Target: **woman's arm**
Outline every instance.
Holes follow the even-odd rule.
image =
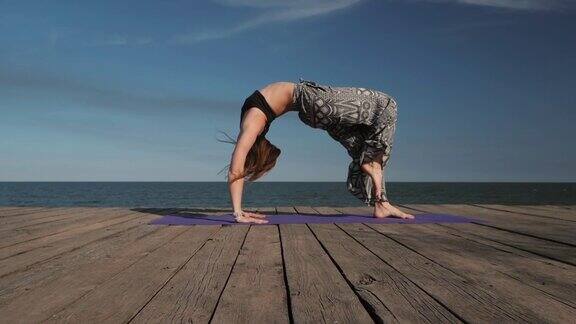
[[[265,117],[257,114],[255,118],[253,114],[249,115],[247,110],[233,153],[228,174],[229,179],[243,172],[247,154],[255,142],[258,135],[264,128],[265,124]],[[244,181],[243,176],[235,181],[232,182],[228,181],[228,184],[234,212],[241,212],[242,208],[241,204]],[[259,122],[246,122],[249,120],[260,119]]]

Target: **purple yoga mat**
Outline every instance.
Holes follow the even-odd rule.
[[[467,223],[480,221],[479,219],[469,218],[462,216],[443,214],[423,213],[425,214],[416,214],[414,219],[408,220],[397,218],[377,218],[367,215],[339,214],[317,215],[319,214],[281,214],[267,215],[268,224],[258,224],[236,223],[232,214],[215,215],[195,214],[181,214],[167,215],[149,222],[150,225],[262,225],[285,224],[298,224],[313,223],[317,224],[330,223],[364,223],[387,224],[414,224],[437,223]]]

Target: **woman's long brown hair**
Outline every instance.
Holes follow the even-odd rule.
[[[228,182],[233,182],[240,178],[244,178],[247,181],[253,181],[261,177],[275,166],[277,159],[281,152],[281,150],[271,143],[264,137],[259,136],[247,154],[244,167],[242,174],[236,175],[231,179],[227,178]],[[236,145],[237,141],[221,130],[229,140],[224,140],[216,139],[219,141],[229,143]],[[221,170],[218,174],[224,170],[229,169],[230,165],[229,164]]]

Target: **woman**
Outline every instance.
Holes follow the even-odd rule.
[[[245,100],[240,117],[240,133],[236,141],[230,140],[235,146],[228,172],[228,182],[236,222],[267,224],[264,214],[242,211],[241,202],[244,180],[255,181],[274,167],[281,150],[269,142],[265,137],[273,120],[290,111],[296,111],[300,120],[310,127],[323,129],[335,140],[342,144],[353,159],[348,168],[347,185],[348,191],[368,205],[374,207],[373,217],[396,217],[412,219],[413,215],[405,213],[390,204],[387,198],[384,180],[384,169],[390,156],[397,117],[397,103],[392,97],[380,91],[359,87],[337,87],[317,84],[313,81],[308,81],[300,79],[299,83],[285,82],[275,82],[255,91]]]

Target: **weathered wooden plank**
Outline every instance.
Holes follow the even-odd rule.
[[[22,206],[3,206],[1,207],[0,208],[0,217],[4,217],[3,216],[8,214],[8,215],[15,211],[18,211],[23,212],[29,210],[33,210],[41,208],[49,208],[47,207],[42,207],[34,206],[30,207]]]
[[[219,230],[220,226],[194,226],[186,228],[183,233],[116,275],[59,311],[49,315],[40,322],[85,322],[106,323],[127,322],[177,273],[181,270],[184,265],[192,258],[215,232]],[[157,312],[163,312],[159,308]]]
[[[370,251],[378,256],[392,267],[403,274],[414,283],[448,308],[461,319],[468,322],[509,322],[513,321],[528,322],[542,322],[545,317],[533,310],[518,304],[513,300],[506,298],[495,292],[493,288],[477,282],[449,269],[434,261],[378,232],[364,224],[336,224]],[[403,227],[407,230],[419,225],[411,224],[386,224],[386,228],[390,231]],[[349,212],[359,212],[353,209]],[[428,247],[433,250],[434,245]]]
[[[39,219],[61,215],[68,215],[72,214],[77,211],[87,211],[95,208],[83,207],[79,207],[77,208],[47,208],[33,212],[4,217],[0,218],[0,225],[4,228],[10,226],[25,225],[29,222]]]
[[[75,234],[75,231],[90,228],[88,225],[96,225],[107,221],[114,220],[127,215],[131,215],[135,218],[139,213],[123,210],[116,210],[118,211],[106,212],[96,212],[88,214],[91,221],[89,224],[77,224],[73,221],[71,225],[64,225],[58,230],[42,234],[34,235],[27,237],[16,234],[10,235],[4,240],[0,239],[1,244],[0,249],[0,261],[12,255],[20,254],[34,247],[42,244],[46,242],[64,237],[68,237]]]
[[[49,207],[18,207],[18,208],[6,210],[0,212],[0,218],[7,218],[15,216],[19,216],[36,213],[37,212],[42,212],[53,208]]]
[[[528,215],[521,215],[513,213],[490,210],[474,206],[464,205],[421,205],[412,204],[404,206],[417,210],[429,212],[439,212],[467,216],[473,217],[483,220],[480,224],[495,227],[500,229],[531,236],[556,242],[576,246],[576,224],[565,220],[549,219],[545,219]]]
[[[297,213],[300,214],[305,214],[318,215],[319,213],[313,207],[309,206],[305,206],[295,205],[297,206],[293,206]]]
[[[343,213],[334,208],[329,206],[311,206],[312,209],[319,214],[324,215],[339,215]]]
[[[104,209],[90,208],[71,208],[69,209],[53,210],[20,217],[0,220],[1,225],[0,230],[1,236],[16,230],[26,229],[33,226],[37,226],[40,224],[47,224],[51,222],[63,219],[71,219],[75,217],[81,218],[84,215],[90,215],[108,213],[112,211],[122,210],[119,208],[108,208]]]
[[[23,208],[27,208],[23,206],[6,206],[2,205],[1,207],[0,205],[0,211],[4,211],[16,209]]]
[[[416,251],[422,255],[462,275],[492,288],[501,296],[516,300],[520,304],[543,313],[548,310],[552,316],[547,320],[559,321],[576,315],[575,303],[576,291],[576,268],[572,266],[558,263],[548,259],[539,257],[531,258],[477,242],[459,236],[453,235],[453,231],[437,225],[422,225],[398,226],[391,231],[384,225],[366,224],[370,227],[392,239]]]
[[[392,268],[339,228],[333,224],[310,224],[309,227],[345,276],[372,315],[377,317],[379,322],[442,323],[457,323],[461,321],[446,308],[426,292],[407,279],[404,275]],[[326,215],[338,214],[338,211],[328,207],[312,207],[318,211]]]
[[[223,292],[211,322],[216,323],[289,323],[289,316],[288,303],[285,283],[279,234],[277,226],[267,225],[261,226],[250,226],[247,238],[241,250],[230,277]],[[258,212],[265,213],[267,209],[258,207]]]
[[[37,323],[64,308],[112,278],[171,241],[189,228],[185,227],[141,225],[124,232],[119,236],[106,240],[100,244],[94,244],[90,251],[85,251],[86,254],[68,253],[62,258],[35,268],[19,278],[4,278],[0,280],[2,283],[0,313],[9,322],[21,322]],[[107,296],[108,299],[116,297]]]
[[[372,323],[371,317],[333,263],[305,224],[279,224],[283,252],[293,320],[298,323],[341,322],[348,323],[355,322]],[[277,209],[279,214],[285,212]]]
[[[540,207],[546,209],[551,209],[570,210],[576,210],[576,205],[534,205],[536,206],[540,208]]]
[[[576,248],[571,246],[520,234],[507,231],[500,230],[496,228],[483,226],[476,224],[453,224],[445,223],[440,225],[447,228],[458,231],[460,235],[472,240],[484,240],[483,244],[490,244],[489,241],[533,254],[576,266]],[[499,248],[504,249],[501,245]]]
[[[568,212],[570,211],[574,211],[574,205],[513,205],[516,206],[520,206],[536,210],[549,211],[555,211],[553,210],[560,211],[564,211]],[[500,205],[503,206],[510,206],[508,205]]]
[[[26,293],[49,282],[57,279],[58,277],[74,271],[85,264],[92,264],[103,258],[107,263],[115,256],[117,252],[121,251],[125,244],[130,244],[135,241],[140,240],[164,227],[157,226],[140,225],[128,228],[124,231],[118,231],[105,239],[97,240],[66,253],[58,255],[43,262],[36,263],[22,272],[15,272],[0,279],[0,305],[4,304],[6,300],[13,298],[20,294]],[[143,214],[141,217],[143,221],[149,221],[155,218],[155,215],[151,215]]]
[[[575,211],[574,205],[511,205],[513,206],[523,207],[542,211],[558,211],[564,213],[568,213],[575,216]],[[500,204],[500,206],[510,206],[510,205]]]
[[[250,225],[226,225],[204,245],[153,297],[142,308],[132,320],[137,323],[168,323],[172,322],[201,323],[208,323],[216,307],[220,296],[233,267],[245,238]],[[120,317],[118,309],[113,317],[121,320],[125,317]],[[129,307],[123,307],[128,313]]]
[[[277,206],[276,209],[277,214],[295,214],[297,213],[293,206]]]
[[[54,210],[11,219],[11,221],[0,221],[2,225],[0,229],[0,233],[3,235],[10,232],[16,233],[30,229],[40,228],[43,226],[50,226],[50,223],[61,220],[69,220],[73,221],[85,218],[93,218],[96,216],[116,217],[116,213],[128,213],[133,211],[127,208],[119,207],[93,208],[95,207],[79,207],[77,208],[53,209]]]
[[[273,215],[277,214],[276,212],[276,208],[274,207],[259,207],[255,210],[259,213],[261,213],[265,215]]]
[[[576,222],[576,211],[570,210],[562,210],[558,209],[552,210],[547,210],[537,209],[531,206],[517,206],[507,205],[491,204],[493,205],[485,204],[470,204],[470,205],[488,209],[508,212],[539,217],[556,219],[560,219],[573,222]]]
[[[147,221],[139,215],[133,212],[123,216],[97,223],[88,225],[84,227],[26,242],[0,250],[0,254],[3,258],[0,262],[0,278],[16,271],[23,271],[27,268],[35,264],[81,247],[92,242],[100,239],[104,239],[119,231],[123,231],[129,228],[142,224]]]
[[[508,276],[554,296],[568,304],[572,304],[572,300],[576,300],[576,293],[572,292],[572,282],[576,282],[576,274],[573,266],[555,262],[549,258],[532,255],[527,258],[523,251],[513,248],[507,248],[495,242],[475,241],[480,244],[471,243],[474,239],[450,230],[443,229],[445,225],[449,228],[456,228],[465,226],[470,224],[444,224],[432,231],[427,230],[427,225],[407,228],[403,227],[397,227],[397,233],[403,241],[411,238],[414,245],[419,244],[422,248],[426,248],[425,239],[437,232],[445,234],[434,238],[429,244],[435,244],[437,248],[429,250],[436,253],[441,253],[445,250],[440,249],[442,241],[446,250],[453,249],[453,252],[446,252],[447,256],[463,261],[467,258],[474,260],[468,263],[455,263],[455,265],[480,264],[487,259],[491,260],[487,264],[477,265],[481,269],[488,269],[495,266],[500,266],[499,270]],[[564,247],[561,251],[573,256],[576,252],[576,248],[545,241],[551,245]],[[381,232],[388,227],[367,225],[377,229]],[[502,232],[496,229],[486,228],[485,232]],[[526,237],[536,243],[534,238]],[[543,249],[542,244],[536,249]],[[515,234],[504,232],[509,236]],[[428,234],[428,236],[420,236],[420,234]],[[465,269],[462,273],[469,273]],[[491,275],[488,279],[495,279]],[[477,228],[481,226],[474,224]]]
[[[90,209],[85,211],[74,213],[59,214],[52,217],[41,218],[36,224],[29,224],[25,226],[18,225],[8,226],[0,232],[0,249],[44,237],[71,230],[75,228],[81,227],[108,219],[124,215],[131,212],[127,209],[99,210]]]

